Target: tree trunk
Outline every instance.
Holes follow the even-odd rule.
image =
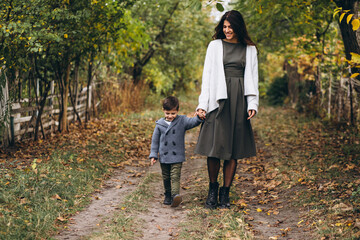
[[[350,111],[350,123],[353,127],[355,124],[354,108],[353,106],[353,83],[352,78],[349,78],[349,89]]]
[[[49,91],[51,86],[51,85],[50,81],[49,83],[45,83],[45,92],[43,94],[42,101],[41,99],[38,111],[38,115],[36,120],[35,131],[34,140],[37,141],[38,139],[38,132],[40,124],[42,124],[41,122],[41,118],[48,94]],[[45,139],[45,134],[43,130],[43,134],[43,135]],[[41,128],[43,129],[43,127]]]
[[[93,63],[94,55],[92,52],[88,68],[88,73],[87,90],[87,96],[85,112],[85,122],[88,122],[90,119],[90,108],[89,104],[90,92],[90,88],[92,80]]]
[[[331,97],[332,93],[332,72],[330,72],[329,86],[328,91],[328,107],[327,107],[328,109],[327,110],[328,118],[331,119],[331,105],[332,95]]]
[[[59,128],[60,132],[67,131],[68,131],[68,126],[67,113],[68,101],[69,89],[70,75],[71,65],[69,62],[68,64],[65,77],[62,78],[63,83],[62,100],[61,112],[62,112],[61,116],[61,120],[59,124]]]
[[[351,61],[351,52],[355,53],[360,54],[360,48],[358,39],[355,31],[353,31],[351,22],[348,24],[346,20],[346,15],[345,18],[339,24],[343,41],[344,43],[346,58]],[[358,0],[336,0],[335,2],[338,7],[342,7],[343,10],[349,10],[351,11],[347,13],[349,14],[353,14],[358,17]],[[350,72],[355,73],[360,72],[359,68],[352,68]],[[355,89],[359,94],[360,92],[360,87],[355,87]],[[360,80],[360,77],[356,79]]]
[[[318,115],[322,114],[321,113],[322,93],[322,87],[321,70],[321,64],[322,60],[321,61],[320,59],[319,64],[317,67],[317,75],[315,79],[316,95],[315,97],[316,101],[316,110]],[[322,57],[320,58],[322,59]]]
[[[77,106],[78,97],[78,93],[79,77],[80,62],[80,58],[77,58],[75,62],[74,73],[74,83],[73,94],[74,98],[73,100],[74,110],[74,114],[78,115],[77,110],[76,111],[75,106]],[[80,123],[81,126],[81,120],[78,116]]]
[[[79,122],[80,127],[82,124],[81,119],[78,112],[76,108],[77,106],[76,101],[77,103],[76,99],[72,93],[70,86],[69,84],[69,89],[71,104],[72,104],[74,113],[73,112],[74,116],[74,119],[78,118],[77,119]]]

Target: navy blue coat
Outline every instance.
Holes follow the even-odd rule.
[[[170,126],[166,123],[164,117],[156,121],[156,125],[152,136],[151,151],[149,158],[159,159],[160,163],[170,164],[184,162],[185,160],[185,133],[186,131],[199,125],[202,121],[198,116],[191,118],[184,115],[179,115],[171,122]]]

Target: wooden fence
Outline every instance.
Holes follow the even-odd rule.
[[[2,132],[9,135],[9,136],[5,138],[3,137],[0,144],[6,147],[8,143],[4,141],[6,139],[11,144],[21,140],[30,139],[34,137],[36,120],[38,117],[38,107],[35,99],[24,98],[19,101],[11,103],[9,122],[5,127],[5,131]],[[43,131],[46,136],[58,130],[59,122],[60,105],[61,97],[59,94],[54,94],[54,80],[51,84],[51,92],[47,98],[46,103],[41,118],[41,124],[39,127],[39,137]],[[96,85],[94,83],[89,89],[89,98],[87,98],[87,87],[83,88],[78,92],[75,104],[76,111],[81,119],[84,120],[86,113],[86,101],[88,101],[89,110],[97,107],[101,103],[93,101],[93,90]],[[74,107],[70,106],[67,109],[67,118],[69,122],[77,119],[77,115],[75,114]],[[69,101],[71,103],[70,98]],[[10,129],[6,129],[6,127]]]

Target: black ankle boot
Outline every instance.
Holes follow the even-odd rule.
[[[230,204],[229,193],[230,187],[221,187],[219,191],[219,208],[230,208]]]
[[[218,182],[212,183],[210,181],[209,185],[209,189],[208,196],[205,205],[206,209],[207,208],[213,209],[217,207],[218,188],[219,186]]]
[[[172,201],[172,197],[170,192],[165,192],[165,194],[164,192],[165,196],[163,204],[167,205],[171,205]]]

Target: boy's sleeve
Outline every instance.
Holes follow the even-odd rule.
[[[189,117],[185,117],[185,129],[188,130],[193,128],[197,126],[204,121],[202,120],[197,116],[194,117],[190,118]]]
[[[156,126],[153,133],[152,137],[151,150],[149,157],[149,158],[153,158],[158,159],[159,148],[160,136],[160,131],[157,125]]]

